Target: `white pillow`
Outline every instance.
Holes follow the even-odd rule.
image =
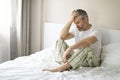
[[[103,46],[101,57],[102,61],[102,64],[107,64],[111,65],[120,66],[120,43],[114,43],[110,44]]]

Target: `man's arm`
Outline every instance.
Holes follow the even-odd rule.
[[[71,18],[62,30],[60,35],[60,39],[64,40],[69,39],[74,37],[74,35],[73,34],[69,32],[72,22],[73,24],[74,19],[76,16],[77,15],[75,11],[73,11],[71,17]]]
[[[63,59],[64,61],[68,60],[66,58],[74,49],[83,48],[81,47],[86,47],[96,42],[97,42],[97,38],[94,36],[90,36],[92,37],[89,37],[79,41],[73,45],[71,46],[64,52]]]
[[[73,45],[71,46],[70,47],[71,50],[78,49],[79,48],[86,47],[96,42],[97,42],[97,38],[94,36],[90,36],[92,37],[89,37],[79,41]]]
[[[64,40],[69,39],[74,37],[75,36],[71,33],[69,33],[70,28],[73,21],[71,19],[65,26],[62,30],[60,35],[60,39]]]

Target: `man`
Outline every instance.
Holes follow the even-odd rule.
[[[77,9],[72,12],[72,15],[70,19],[63,29],[62,29],[60,37],[60,40],[57,40],[56,45],[56,54],[57,56],[55,57],[56,61],[57,62],[61,64],[61,66],[54,69],[45,69],[42,71],[47,71],[58,72],[58,71],[60,72],[71,69],[76,69],[80,67],[80,66],[87,67],[96,67],[100,65],[100,59],[101,43],[101,36],[98,30],[90,24],[89,23],[89,19],[87,14],[86,11],[85,11],[81,9]],[[74,36],[75,38],[76,43],[70,46],[66,45],[68,44],[63,41],[65,40],[73,38]],[[70,31],[71,26],[73,22],[76,26],[74,30]]]

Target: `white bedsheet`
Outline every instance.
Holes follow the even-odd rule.
[[[55,73],[46,71],[43,72],[42,69],[45,68],[53,68],[58,66],[60,65],[54,62],[53,52],[52,48],[48,48],[50,49],[46,49],[39,52],[36,52],[36,53],[29,56],[20,57],[15,59],[16,60],[10,61],[8,61],[4,63],[0,64],[0,80],[120,80],[120,67],[108,65],[104,65],[100,67],[92,68],[88,68],[83,67],[85,68],[82,67],[77,70],[66,71],[62,72],[53,72]]]

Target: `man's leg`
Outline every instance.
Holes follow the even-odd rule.
[[[61,63],[63,60],[63,54],[69,46],[68,47],[67,43],[63,40],[60,39],[56,41],[55,51],[54,56],[55,54],[55,60],[56,62],[61,64]]]
[[[88,49],[86,48],[80,48],[82,49],[78,49],[75,54],[74,52],[67,62],[61,65],[61,66],[54,69],[45,69],[42,71],[46,71],[57,72],[61,72],[66,70],[67,69],[71,68],[76,69],[81,63],[82,65],[82,63],[86,56],[87,52]]]
[[[54,69],[43,69],[43,71],[49,71],[56,72],[60,72],[65,70],[71,67],[69,63],[68,62],[64,63],[63,62],[63,54],[69,46],[68,47],[67,43],[63,40],[60,39],[56,41],[55,50],[55,61],[60,64],[61,64],[61,66]]]
[[[50,71],[54,72],[65,71],[66,69],[70,69],[71,68],[76,69],[81,63],[82,65],[82,63],[84,60],[86,56],[88,49],[89,48],[80,48],[82,49],[78,49],[75,54],[74,52],[67,62],[61,65],[61,66],[54,69],[44,69],[44,71]]]
[[[72,69],[75,69],[81,67],[79,66],[88,67],[95,67],[99,66],[99,62],[96,57],[93,53],[92,49],[90,47],[86,47],[84,48],[78,49],[70,58],[68,61],[69,63],[72,67]]]
[[[65,70],[70,68],[75,69],[81,66],[85,67],[83,66],[88,67],[95,67],[99,66],[99,62],[94,54],[93,55],[92,49],[91,49],[88,47],[84,48],[82,48],[76,51],[76,53],[73,53],[73,54],[68,61],[68,62],[65,63],[61,66],[54,69],[44,69],[44,71],[48,71],[57,72],[65,71]]]

